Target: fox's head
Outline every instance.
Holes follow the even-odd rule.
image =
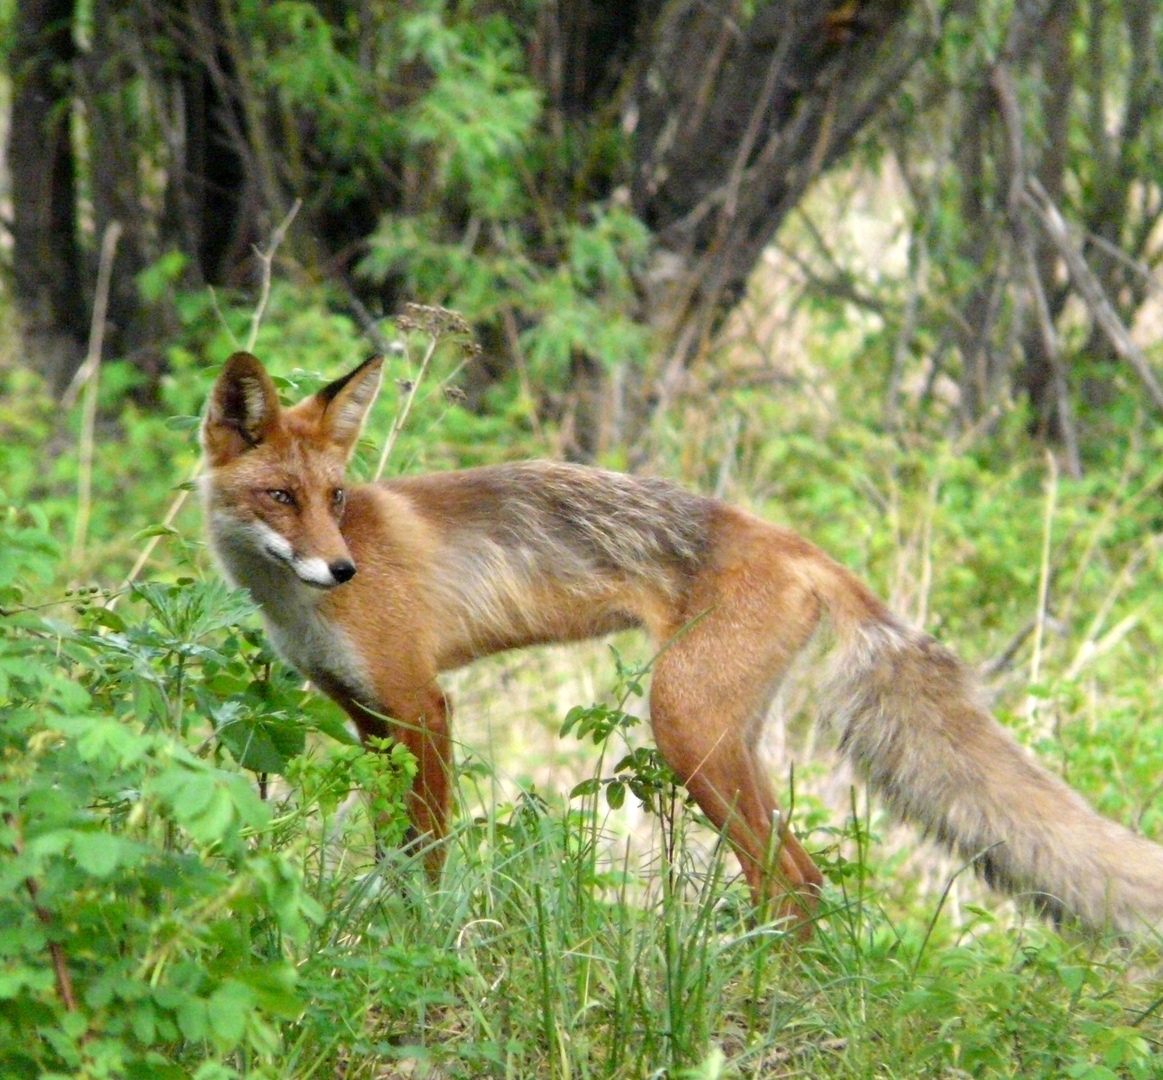
[[[229,358],[212,390],[201,432],[207,476],[205,486],[209,527],[213,544],[231,576],[254,591],[259,567],[266,566],[261,576],[269,579],[272,568],[283,568],[308,585],[327,590],[350,580],[357,570],[340,527],[345,513],[345,467],[381,383],[382,357],[374,357],[291,408],[282,408],[270,376],[254,356],[240,351]]]

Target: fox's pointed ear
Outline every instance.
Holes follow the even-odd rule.
[[[202,428],[202,446],[210,466],[220,465],[262,442],[278,423],[280,407],[275,386],[262,364],[251,354],[237,351],[227,361],[212,390]]]
[[[378,393],[382,378],[383,356],[373,356],[347,375],[327,385],[315,395],[315,401],[322,406],[321,424],[328,438],[349,453],[359,436],[368,413]]]

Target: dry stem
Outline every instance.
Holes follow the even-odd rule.
[[[79,448],[78,477],[78,505],[73,537],[72,560],[77,566],[83,557],[92,504],[92,478],[99,371],[111,281],[112,264],[122,229],[120,222],[113,220],[108,225],[103,236],[87,354],[62,402],[62,408],[70,408],[75,398],[75,388],[85,387]]]

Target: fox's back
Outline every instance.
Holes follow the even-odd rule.
[[[689,493],[665,479],[624,475],[583,466],[544,461],[530,461],[385,481],[386,488],[404,495],[418,512],[459,543],[492,542],[519,553],[518,557],[545,564],[556,577],[613,573],[652,578],[659,588],[670,589],[679,578],[697,572],[709,548],[712,500]]]
[[[391,480],[379,485],[392,504],[403,505],[421,521],[432,549],[427,555],[426,581],[441,618],[454,622],[442,636],[450,641],[441,666],[453,666],[489,652],[545,641],[583,638],[641,624],[657,623],[680,602],[709,555],[715,501],[688,493],[664,479],[625,476],[580,466],[548,462],[526,462]]]

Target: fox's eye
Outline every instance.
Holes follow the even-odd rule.
[[[341,511],[345,505],[345,491],[340,488],[334,490],[332,494],[332,506],[334,510]]]
[[[280,489],[269,489],[264,493],[275,502],[289,506],[295,505],[295,499],[292,493],[286,490]]]

